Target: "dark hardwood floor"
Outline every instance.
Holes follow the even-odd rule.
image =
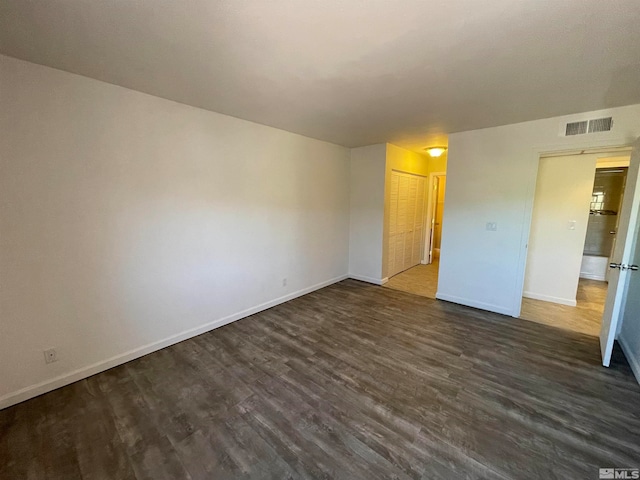
[[[611,369],[600,368],[598,339],[590,336],[347,280],[0,412],[0,479],[225,479],[229,478],[426,479],[494,478],[507,479],[598,479],[598,467],[640,467],[640,390],[622,354],[616,350]]]

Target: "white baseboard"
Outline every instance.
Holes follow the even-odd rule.
[[[2,409],[83,379],[156,351],[212,330],[304,295],[349,278],[348,274],[337,277],[255,306],[242,311],[184,331],[159,341],[148,344],[76,370],[8,394],[0,397],[0,409]]]
[[[581,272],[579,276],[581,278],[595,280],[601,281],[605,281],[606,279],[605,275],[600,275],[587,273],[583,273]]]
[[[640,384],[640,352],[636,355],[631,348],[627,343],[623,336],[618,337],[618,341],[629,364],[631,368],[638,383]]]
[[[388,282],[388,277],[382,278],[383,279],[379,279],[372,277],[365,276],[354,274],[349,274],[348,277],[357,280],[378,285],[383,285]]]
[[[523,294],[524,297],[539,300],[560,304],[574,307],[578,304],[575,299],[568,299],[540,294],[525,291]]]
[[[512,315],[513,313],[511,309],[497,305],[478,301],[470,299],[459,297],[438,292],[436,295],[436,299],[447,301],[471,307],[489,311],[506,315]]]

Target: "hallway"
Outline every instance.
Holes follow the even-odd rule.
[[[520,318],[551,326],[595,336],[599,336],[607,289],[607,283],[603,281],[580,279],[576,298],[578,306],[574,307],[533,299],[523,298]]]
[[[390,278],[384,287],[435,299],[437,288],[439,263],[436,259],[432,264],[425,265],[421,264],[413,267]]]

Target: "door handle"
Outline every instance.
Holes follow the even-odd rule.
[[[629,265],[617,263],[610,263],[609,267],[613,269],[618,268],[622,271],[628,270],[635,271],[639,270],[640,267],[637,265]]]

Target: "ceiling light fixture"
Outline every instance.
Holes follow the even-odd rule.
[[[437,147],[431,147],[426,149],[428,154],[432,157],[439,157],[446,151],[447,147],[439,146]]]

